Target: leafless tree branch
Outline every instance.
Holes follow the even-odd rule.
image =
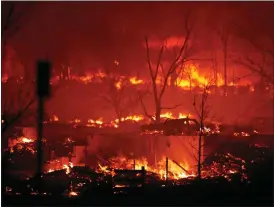
[[[198,174],[198,179],[201,179],[201,163],[202,149],[203,145],[202,141],[204,134],[204,122],[206,118],[208,115],[208,111],[207,102],[209,93],[210,85],[211,87],[214,83],[214,79],[210,79],[207,84],[206,82],[204,85],[201,100],[200,106],[197,106],[196,101],[196,95],[194,96],[194,100],[193,105],[196,112],[199,118],[200,126],[199,136],[198,141],[198,150],[197,148],[198,156],[198,166],[197,170]]]
[[[240,33],[240,37],[248,42],[251,47],[257,52],[261,56],[260,60],[255,61],[254,58],[249,57],[247,56],[235,58],[234,61],[236,63],[243,66],[248,69],[252,72],[256,74],[264,80],[270,85],[274,85],[274,77],[273,79],[274,71],[274,34],[273,32],[269,32],[265,35],[267,36],[269,41],[268,44],[271,48],[271,49],[265,47],[259,44],[247,34],[244,31],[243,27],[239,25],[237,25],[237,27]],[[272,63],[267,65],[266,63],[266,59],[269,59],[270,58]]]
[[[149,114],[144,103],[143,99],[144,97],[147,93],[145,93],[141,94],[140,90],[138,93],[139,99],[140,102],[143,110],[146,117],[149,118],[153,123],[155,121],[152,115]]]
[[[273,74],[269,73],[266,72],[263,62],[257,62],[251,58],[250,57],[245,57],[244,59],[242,58],[233,59],[235,63],[241,65],[245,67],[254,73],[261,77],[269,84],[274,85],[274,81]]]
[[[176,55],[174,59],[169,66],[169,67],[164,68],[163,64],[162,63],[163,55],[165,47],[165,44],[162,45],[158,55],[157,62],[154,70],[152,67],[151,61],[150,50],[147,36],[146,38],[145,36],[145,40],[147,59],[148,66],[152,87],[152,91],[154,100],[155,110],[155,120],[156,122],[160,122],[160,118],[161,110],[164,108],[171,108],[169,107],[162,107],[161,105],[162,99],[168,85],[168,81],[172,75],[172,74],[176,73],[177,68],[184,64],[185,62],[189,61],[190,55],[190,48],[189,46],[190,36],[192,32],[192,28],[189,24],[189,17],[190,13],[188,13],[185,20],[185,30],[186,32],[184,41],[180,47],[179,51]],[[160,87],[156,84],[157,79],[157,78],[161,79],[162,84],[161,82]],[[161,69],[161,71],[159,74],[159,69]],[[143,107],[144,109],[144,105],[142,105]]]
[[[1,39],[2,46],[1,44],[2,52],[1,57],[2,61],[5,58],[6,52],[5,50],[8,39],[12,37],[18,32],[20,28],[19,23],[18,23],[31,7],[31,5],[35,5],[32,3],[28,3],[28,5],[27,9],[23,9],[19,10],[19,3],[17,2],[11,2],[7,1],[5,2],[1,2],[2,6],[2,10],[1,17],[2,15],[1,24],[1,33],[2,41]]]
[[[106,76],[102,78],[102,81],[106,83],[107,87],[105,92],[103,94],[99,94],[99,97],[112,107],[116,115],[117,119],[121,122],[121,119],[129,114],[129,110],[136,106],[138,102],[138,96],[134,97],[131,93],[130,95],[127,90],[128,90],[130,86],[130,82],[125,76],[124,78],[118,77],[117,77],[109,72],[111,71],[106,70]]]
[[[34,98],[30,100],[29,101],[16,115],[9,120],[4,120],[8,123],[5,123],[2,129],[2,133],[4,134],[7,130],[8,129],[13,126],[14,122],[15,124],[17,120],[21,118],[21,117],[31,106],[35,101],[35,98]]]
[[[174,109],[184,104],[182,103],[178,104],[175,105],[170,107],[162,106],[161,109],[168,110]]]

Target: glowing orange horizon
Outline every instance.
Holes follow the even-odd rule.
[[[200,74],[196,64],[189,64],[185,65],[183,70],[176,70],[177,76],[175,81],[171,84],[171,79],[170,77],[167,83],[169,86],[173,84],[177,86],[186,90],[190,90],[193,87],[202,87],[210,81],[212,81],[212,74],[204,75]],[[101,71],[93,73],[88,73],[84,76],[71,76],[71,79],[81,82],[85,84],[92,83],[101,83],[107,75]],[[134,76],[127,77],[115,75],[111,75],[117,79],[115,85],[118,90],[122,87],[122,80],[128,79],[129,83],[133,85],[140,85],[152,82],[148,79],[141,79]],[[220,86],[224,85],[224,81],[221,74],[217,72],[213,85]],[[240,83],[236,84],[232,82],[228,83],[229,86],[244,85],[252,85],[250,81],[247,80]],[[162,78],[159,74],[156,79],[156,83],[159,85],[162,84]]]
[[[193,87],[201,87],[209,82],[212,76],[211,74],[203,75],[200,74],[197,64],[189,64],[185,65],[183,70],[176,70],[177,76],[176,80],[172,84],[170,78],[169,78],[168,82],[168,86],[173,84],[177,86],[186,90],[190,90]],[[86,84],[91,83],[102,83],[108,75],[100,70],[93,73],[87,73],[83,76],[79,76],[71,75],[70,79]],[[133,85],[140,85],[145,84],[150,82],[150,79],[141,79],[135,76],[128,77],[111,74],[111,76],[115,77],[116,81],[115,85],[118,90],[122,87],[122,80],[128,79],[129,83]],[[221,73],[217,73],[215,79],[214,84],[221,87],[224,83]],[[232,82],[228,83],[229,86],[238,85],[238,86],[243,85],[252,85],[250,80],[246,80],[236,84]],[[2,76],[2,82],[4,83],[8,80],[8,76],[4,73]],[[156,79],[156,83],[159,85],[162,83],[160,74]],[[51,77],[51,83],[54,83],[58,81],[58,77]]]

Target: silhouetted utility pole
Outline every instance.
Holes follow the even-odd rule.
[[[37,80],[36,78],[37,84],[37,94],[38,102],[37,113],[38,111],[37,130],[38,134],[37,141],[37,186],[40,194],[41,188],[41,177],[43,169],[43,153],[42,146],[43,128],[43,124],[44,102],[44,98],[49,97],[50,95],[50,74],[51,66],[50,62],[46,61],[39,61],[37,65]]]

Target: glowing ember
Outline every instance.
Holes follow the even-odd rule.
[[[232,135],[235,136],[239,137],[237,136],[244,137],[250,136],[248,133],[244,132],[239,132],[241,133],[236,132]]]
[[[59,121],[59,119],[56,115],[52,115],[54,116],[50,119],[50,121],[55,122]]]
[[[67,170],[66,171],[66,174],[69,174],[70,172],[70,167],[67,165],[63,165],[63,169]]]
[[[119,126],[119,119],[116,119],[112,121],[108,122],[104,122],[103,118],[98,118],[100,119],[88,119],[86,126],[91,127],[98,127],[100,128],[105,127],[109,127],[118,128]],[[166,113],[161,114],[161,118],[168,119],[175,119],[180,118],[178,119],[190,117],[193,115],[189,114],[179,113],[179,115],[178,116],[174,115],[170,112],[166,112]],[[129,116],[120,118],[121,123],[122,122],[127,121],[131,121],[129,120],[136,122],[144,121],[145,119],[146,118],[142,115],[131,115]],[[75,123],[80,123],[80,119],[78,122],[76,120],[72,122]]]
[[[254,135],[255,134],[259,134],[260,133],[256,130],[253,130]]]
[[[133,77],[129,79],[131,83],[131,84],[136,85],[145,83],[143,82],[145,81],[135,78],[137,77]]]
[[[132,120],[132,121],[136,121],[136,122],[140,121],[144,119],[144,116],[140,115],[132,115],[134,116],[129,116],[121,118],[121,121]],[[114,121],[117,123],[120,121],[117,119]]]
[[[91,127],[100,127],[98,128],[109,127],[118,128],[119,126],[119,122],[129,121],[140,122],[146,120],[147,122],[147,119],[142,115],[131,115],[129,116],[123,117],[119,119],[116,119],[109,122],[104,122],[103,118],[95,119],[88,119],[86,126]],[[166,113],[161,114],[161,118],[168,119],[178,119],[190,117],[192,116],[191,114],[179,113],[179,115],[174,115],[170,112],[166,112]],[[72,123],[79,124],[82,122],[78,119],[74,119],[76,120],[69,122]]]
[[[18,137],[20,138],[12,139],[10,138],[8,142],[8,145],[10,153],[13,153],[15,149],[15,148],[20,151],[24,149],[32,153],[33,155],[36,151],[35,150],[35,146],[33,146],[33,144],[35,140],[25,137]]]
[[[67,139],[66,137],[66,141],[65,139],[64,144],[68,144],[76,142],[70,138],[72,137],[68,137]]]
[[[48,170],[46,170],[46,173],[49,173],[60,170],[66,170],[66,174],[69,174],[71,172],[71,168],[73,168],[73,163],[71,162],[67,163],[69,164],[64,164],[62,165],[59,160],[54,160],[49,162]]]
[[[251,92],[254,92],[255,90],[254,86],[251,86],[250,89]]]
[[[76,119],[70,122],[71,123],[80,123],[82,121],[80,119]]]
[[[172,119],[180,119],[184,118],[191,117],[191,114],[185,115],[187,114],[181,113],[180,112],[178,116],[173,115],[171,112],[167,112],[160,115],[161,118]]]
[[[191,117],[191,114],[186,115],[186,114],[179,113],[179,115],[178,119],[190,117],[189,118]]]
[[[74,196],[78,196],[78,193],[73,191],[69,192],[69,194],[70,197]]]
[[[119,65],[119,61],[118,60],[114,60],[114,63],[117,67]]]
[[[21,138],[17,138],[18,143],[29,143],[34,142],[34,140],[24,137],[19,137]]]
[[[214,161],[212,163],[204,165],[202,172],[203,177],[212,177],[221,176],[225,178],[229,181],[231,180],[230,176],[234,174],[239,173],[241,174],[241,179],[246,181],[247,177],[245,173],[246,166],[245,168],[246,161],[240,158],[234,156],[229,153],[225,154],[219,154],[217,153],[213,155],[220,161],[218,163]]]
[[[168,112],[165,113],[160,115],[161,118],[165,118],[172,119],[173,118],[172,113]]]
[[[116,82],[115,85],[115,86],[118,90],[121,89],[122,85],[122,84],[121,80],[120,80]]]
[[[102,125],[103,123],[102,119],[97,120],[89,119],[88,122],[88,126]]]

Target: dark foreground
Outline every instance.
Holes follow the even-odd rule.
[[[272,198],[263,196],[259,197],[252,198],[249,196],[244,197],[242,196],[235,197],[230,196],[222,197],[192,197],[176,196],[168,197],[165,195],[161,195],[165,197],[154,196],[154,197],[137,196],[123,197],[113,197],[108,196],[100,197],[92,197],[85,199],[79,199],[73,200],[61,198],[51,197],[26,197],[18,198],[16,197],[4,198],[2,205],[5,206],[50,206],[48,205],[59,206],[88,206],[92,205],[105,206],[139,206],[147,205],[151,206],[172,205],[182,205],[205,206],[209,205],[226,206],[235,205],[240,206],[244,205],[249,206],[273,206],[272,202]]]
[[[248,151],[238,150],[250,157],[245,163],[244,174],[246,174],[248,179],[241,180],[243,176],[242,172],[232,174],[230,182],[222,176],[218,177],[213,176],[201,180],[193,179],[187,180],[184,185],[175,185],[173,181],[169,179],[168,187],[161,187],[166,181],[155,179],[147,172],[144,180],[142,182],[144,187],[123,189],[122,195],[116,193],[121,192],[121,188],[115,188],[116,184],[116,180],[109,175],[98,173],[94,173],[91,169],[73,167],[68,175],[62,170],[44,174],[42,185],[44,191],[57,196],[32,196],[30,189],[35,189],[35,179],[31,178],[26,180],[16,179],[8,173],[2,172],[2,193],[6,191],[2,198],[2,205],[7,206],[52,206],[90,206],[94,205],[99,206],[111,206],[115,205],[124,206],[131,206],[150,205],[154,206],[169,205],[187,205],[204,206],[213,205],[217,206],[232,205],[240,206],[244,205],[249,206],[273,206],[273,152],[272,148],[253,148]],[[70,189],[76,190],[77,183],[87,180],[91,180],[85,184],[79,191],[79,195],[72,197],[66,197],[62,194]],[[220,156],[217,160],[223,169],[225,165],[229,166],[238,164],[232,160],[224,160],[225,156]],[[11,187],[13,195],[7,194],[7,186]],[[6,170],[7,164],[6,166],[1,168]],[[239,165],[242,166],[242,159]],[[19,191],[21,195],[16,195]]]
[[[87,206],[94,205],[104,206],[113,205],[125,206],[148,205],[200,205],[204,206],[209,205],[242,205],[255,206],[259,205],[264,206],[273,206],[273,194],[270,185],[264,187],[262,186],[253,186],[251,185],[239,187],[233,189],[233,186],[224,186],[222,187],[217,185],[213,186],[200,185],[200,186],[177,187],[157,189],[143,189],[135,192],[131,192],[130,195],[116,195],[106,192],[105,194],[94,192],[90,192],[88,191],[78,197],[74,197],[68,198],[69,197],[43,196],[6,196],[2,197],[2,205],[7,206],[13,206],[18,205],[22,206],[52,205]]]

